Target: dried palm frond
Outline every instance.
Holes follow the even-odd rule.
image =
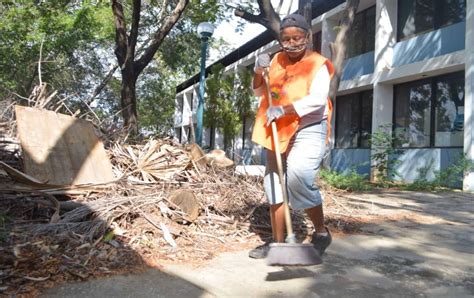
[[[182,172],[190,163],[190,158],[187,152],[176,145],[171,144],[170,140],[151,140],[143,145],[122,145],[116,144],[111,148],[113,163],[117,171],[127,174],[133,180],[141,182],[157,182],[161,180],[169,181]]]

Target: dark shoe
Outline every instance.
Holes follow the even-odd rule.
[[[318,234],[315,232],[312,237],[311,243],[314,245],[315,249],[319,252],[320,256],[322,256],[327,247],[331,244],[332,240],[332,236],[331,236],[330,232],[326,226],[326,230],[328,234],[327,236],[316,235]]]
[[[251,250],[250,249],[249,256],[250,258],[259,259],[261,259],[266,258],[269,250],[269,246],[271,242],[266,242],[266,243],[255,248]]]

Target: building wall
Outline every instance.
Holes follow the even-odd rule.
[[[332,150],[331,163],[330,165],[331,169],[345,174],[355,171],[359,174],[370,178],[371,169],[370,164],[370,159],[371,149],[355,149],[351,148],[347,149],[341,149],[337,148]]]
[[[425,60],[430,58],[447,54],[460,50],[464,50],[465,46],[465,34],[466,22],[461,22],[456,24],[423,34],[397,43],[394,47],[394,52],[393,67]]]
[[[435,175],[453,164],[462,157],[463,150],[460,148],[436,148],[434,149],[410,149],[402,150],[397,156],[391,156],[391,159],[397,160],[395,167],[395,171],[401,176],[393,175],[394,180],[409,182],[413,182],[418,179],[426,179],[430,181],[435,179]],[[452,187],[462,188],[462,177],[458,176],[454,182],[450,183]],[[426,175],[427,176],[422,172],[426,171]]]
[[[465,91],[464,144],[463,148],[409,148],[403,150],[404,154],[391,157],[400,159],[397,170],[402,180],[413,181],[417,173],[416,169],[431,161],[433,165],[428,178],[433,178],[434,173],[447,168],[452,160],[461,152],[474,161],[474,117],[473,113],[474,105],[474,6],[473,1],[467,0],[466,21],[454,24],[397,42],[397,12],[398,6],[396,0],[366,0],[360,2],[364,9],[375,5],[375,50],[347,59],[339,88],[338,95],[352,94],[364,90],[373,90],[372,131],[386,127],[393,122],[394,104],[394,86],[398,84],[465,70]],[[346,171],[353,168],[362,174],[372,174],[370,170],[374,149],[351,148],[351,149],[338,148],[332,150],[331,166],[337,171]],[[321,53],[330,58],[329,44],[335,40],[339,21],[342,16],[345,3],[312,20],[312,25],[315,31],[321,30]],[[250,163],[263,164],[265,157],[264,152],[250,141],[251,124],[246,123],[245,139],[237,138],[234,149],[234,156],[239,163]],[[227,71],[235,71],[239,65],[251,65],[260,52],[275,52],[279,47],[273,42],[227,67]],[[463,188],[474,192],[474,173],[467,173],[463,179]],[[184,115],[181,119],[177,114],[175,125],[176,131],[187,122]],[[177,102],[182,95],[190,90],[186,90],[177,95]]]
[[[466,19],[466,32],[465,43],[467,46],[465,52],[465,94],[464,137],[464,153],[468,159],[474,160],[474,81],[474,1],[470,0],[467,0]],[[463,181],[463,189],[469,191],[474,191],[474,171],[465,174]]]
[[[373,66],[374,73],[365,70],[360,65],[365,64],[365,69],[373,67],[369,62],[361,62],[365,57],[355,57],[349,60],[350,64],[346,66],[340,90],[345,94],[354,92],[363,87],[372,86],[374,93],[372,132],[378,129],[387,129],[384,125],[393,122],[393,111],[394,97],[393,88],[396,84],[448,73],[465,69],[464,52],[466,23],[463,22],[419,35],[403,41],[397,42],[396,38],[397,22],[397,1],[385,0],[377,1],[376,12],[377,27],[374,53],[364,54],[374,56]],[[415,180],[419,175],[417,169],[432,163],[427,179],[433,179],[435,172],[444,170],[452,164],[446,160],[453,161],[460,157],[459,153],[463,151],[458,148],[434,148],[418,149],[403,149],[404,154],[391,157],[399,159],[397,171],[400,175],[398,179],[408,182]],[[358,165],[359,172],[367,172],[368,168],[359,166],[370,163],[370,156],[365,149],[334,149],[333,153],[335,157],[332,164],[335,169],[345,171],[352,166]],[[461,187],[460,182],[454,186]],[[463,181],[461,176],[458,181]],[[389,134],[392,129],[388,128]],[[345,159],[350,161],[341,162]],[[466,96],[466,106],[468,101]]]
[[[359,77],[363,75],[370,74],[374,72],[374,53],[375,52],[371,51],[352,58],[346,60],[343,71],[342,80],[348,80]]]

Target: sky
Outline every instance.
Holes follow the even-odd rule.
[[[233,16],[232,20],[228,22],[224,22],[217,27],[214,34],[214,37],[219,38],[221,37],[225,40],[232,46],[237,47],[247,42],[265,30],[263,26],[259,24],[245,22],[244,32],[234,32],[237,25],[237,17]]]
[[[237,17],[232,14],[230,19],[227,21],[222,23],[216,27],[213,37],[218,38],[222,37],[226,41],[228,42],[232,49],[235,49],[247,42],[259,34],[266,30],[262,25],[246,22],[244,27],[243,32],[236,32],[235,28],[236,28],[238,21],[242,18]],[[283,5],[281,11],[284,14],[279,17],[283,17],[288,11],[288,7],[291,1],[292,2],[292,6],[290,11],[296,11],[298,4],[298,0],[284,0]],[[211,61],[217,60],[216,59],[217,54],[211,51],[209,59]],[[275,8],[278,6],[279,0],[272,0],[272,3]]]

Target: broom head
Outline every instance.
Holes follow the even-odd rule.
[[[303,244],[299,243],[272,243],[269,247],[267,258],[267,265],[272,266],[308,266],[321,264],[322,262],[321,256],[319,254],[312,244],[307,243]]]

